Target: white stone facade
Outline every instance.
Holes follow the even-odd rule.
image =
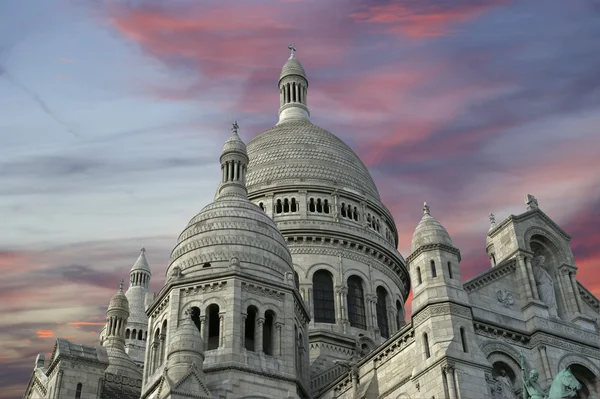
[[[497,224],[493,218],[485,241],[491,269],[464,283],[460,274],[461,255],[445,228],[432,216],[427,204],[412,241],[411,254],[405,259],[397,250],[398,234],[394,219],[382,202],[368,170],[353,151],[335,135],[312,124],[308,107],[308,80],[303,67],[293,54],[282,69],[279,82],[280,100],[279,123],[245,145],[239,137],[237,122],[221,154],[220,184],[214,200],[189,221],[172,252],[164,286],[154,299],[147,293],[151,272],[143,251],[130,272],[130,286],[126,293],[118,292],[111,301],[98,346],[81,346],[59,338],[48,366],[39,356],[24,398],[140,398],[144,399],[207,398],[380,398],[444,399],[517,398],[523,394],[522,358],[527,370],[538,370],[540,386],[547,387],[561,370],[568,368],[580,384],[577,397],[600,398],[600,303],[576,278],[577,269],[569,244],[570,236],[541,211],[534,196],[526,196],[527,210]],[[412,286],[413,296],[411,321],[406,324],[404,306]]]

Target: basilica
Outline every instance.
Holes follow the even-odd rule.
[[[600,301],[578,281],[569,235],[542,211],[535,197],[526,195],[522,213],[496,222],[492,214],[486,238],[481,237],[490,262],[486,272],[465,282],[461,277],[461,254],[433,208],[415,203],[414,211],[423,214],[413,233],[411,252],[406,258],[398,252],[398,232],[392,215],[381,200],[376,185],[359,157],[337,136],[310,122],[307,74],[293,52],[282,68],[278,83],[280,102],[278,123],[246,144],[240,138],[236,122],[220,156],[221,171],[215,170],[215,184],[220,181],[213,201],[192,217],[179,236],[166,268],[163,287],[155,297],[148,292],[153,275],[143,248],[130,271],[128,287],[121,286],[109,302],[105,323],[96,345],[82,345],[58,337],[49,360],[38,354],[24,398],[67,399],[168,399],[283,398],[496,399],[600,398]],[[405,303],[412,288],[412,314],[405,315]]]

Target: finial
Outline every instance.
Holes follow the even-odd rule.
[[[430,209],[426,202],[424,202],[423,210],[425,215],[430,215]]]
[[[119,292],[122,293],[123,291],[123,285],[124,281],[122,278],[120,281]]]
[[[294,52],[297,51],[294,45],[292,44],[291,43],[288,47],[291,51],[290,59],[292,58],[296,58],[294,56]]]
[[[527,211],[534,210],[532,209],[537,209],[539,206],[537,199],[532,195],[531,194],[527,194],[525,197],[525,202],[527,206]]]
[[[142,253],[145,253],[146,251],[145,247],[142,247],[141,250]]]
[[[492,213],[489,214],[489,219],[492,226],[495,226],[496,221],[495,219],[495,215]]]
[[[233,131],[234,135],[237,135],[238,133],[239,126],[237,122],[238,121],[234,121],[232,125],[232,129],[231,130]]]

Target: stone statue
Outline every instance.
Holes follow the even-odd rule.
[[[549,310],[550,316],[557,317],[557,303],[553,280],[549,273],[543,268],[545,257],[540,255],[534,258],[533,272],[535,277],[536,283],[541,300],[548,306]]]
[[[550,387],[548,395],[548,399],[554,399],[571,398],[576,396],[578,390],[582,388],[581,384],[579,382],[573,375],[568,368],[560,371],[555,378],[552,383]]]
[[[502,391],[500,398],[505,399],[518,399],[514,392],[514,388],[512,382],[507,374],[505,369],[501,369],[500,374],[496,378]]]

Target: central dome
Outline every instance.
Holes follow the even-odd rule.
[[[267,187],[291,185],[324,185],[328,187],[350,190],[379,200],[379,193],[366,167],[350,147],[333,134],[313,124],[307,120],[285,120],[253,139],[247,146],[248,155],[250,159],[247,178],[248,191],[255,192]]]

